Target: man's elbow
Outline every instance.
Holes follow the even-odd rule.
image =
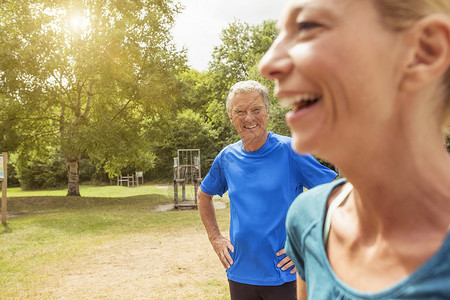
[[[197,193],[197,199],[199,203],[201,202],[212,201],[212,198],[213,196],[206,193],[202,191],[202,190],[199,186]]]

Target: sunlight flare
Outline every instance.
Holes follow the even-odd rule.
[[[89,19],[83,16],[79,15],[72,15],[69,20],[69,22],[70,26],[73,31],[83,31],[87,29],[89,27],[90,23]]]

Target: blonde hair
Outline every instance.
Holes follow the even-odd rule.
[[[416,22],[422,18],[431,14],[442,14],[450,17],[450,0],[373,0],[375,7],[377,7],[384,22],[387,26],[395,30],[403,30],[411,27]],[[442,123],[446,134],[450,134],[450,67],[449,67],[443,77],[443,87],[445,90],[445,95],[442,118]]]

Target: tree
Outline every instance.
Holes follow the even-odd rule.
[[[17,148],[20,143],[20,139],[16,129],[18,128],[19,124],[17,116],[20,112],[20,106],[15,103],[10,101],[0,93],[0,151],[5,152],[9,152],[13,151]]]
[[[13,133],[21,143],[14,144],[10,133],[0,141],[16,149],[24,162],[29,154],[51,144],[62,153],[68,168],[68,195],[79,195],[79,164],[81,155],[86,154],[99,165],[105,166],[111,175],[119,173],[121,168],[134,163],[141,168],[150,168],[153,155],[141,129],[142,122],[149,116],[169,110],[179,93],[177,74],[185,69],[186,60],[184,51],[177,51],[172,41],[170,31],[175,16],[180,10],[180,5],[174,0],[131,0],[125,1],[103,0],[57,1],[43,0],[39,1],[3,1],[0,7],[0,100],[10,102],[9,109],[13,113],[7,124],[0,124],[2,131],[8,126],[15,126]]]
[[[259,81],[266,80],[257,72],[257,67],[260,60],[270,47],[277,35],[276,21],[272,20],[266,20],[261,24],[252,26],[247,23],[236,20],[221,32],[221,44],[215,47],[212,56],[212,60],[209,65],[209,70],[215,77],[216,81],[219,79],[223,83],[231,87],[235,82],[243,80],[252,79]],[[265,82],[270,84],[270,81]]]
[[[148,139],[153,141],[152,150],[159,155],[155,158],[155,167],[151,174],[153,178],[164,179],[172,178],[173,174],[173,157],[176,157],[178,149],[201,149],[202,174],[208,171],[207,158],[215,156],[216,145],[211,142],[215,132],[205,120],[203,115],[188,108],[170,113],[155,119],[149,123],[147,132],[149,135]],[[158,140],[156,137],[160,137]]]
[[[228,118],[225,108],[225,99],[231,85],[240,80],[253,79],[258,80],[268,86],[269,90],[273,89],[273,83],[262,78],[257,71],[257,65],[260,59],[271,45],[276,35],[275,21],[266,21],[260,25],[252,26],[237,21],[230,24],[222,33],[221,37],[222,41],[214,50],[213,57],[207,72],[199,72],[193,69],[180,73],[178,77],[180,84],[180,95],[171,113],[156,114],[147,119],[143,129],[148,135],[145,140],[152,141],[152,151],[156,154],[154,165],[149,175],[158,179],[168,179],[172,177],[172,169],[173,159],[178,148],[200,148],[203,168],[202,174],[205,174],[209,166],[207,160],[214,158],[223,147],[240,139]],[[280,107],[277,100],[273,99],[273,105],[271,109],[272,118],[270,128],[278,133],[289,134],[284,119],[285,110]]]
[[[176,109],[172,114],[161,115],[151,120],[148,127],[152,136],[147,139],[154,141],[153,145],[154,152],[158,154],[152,176],[156,178],[167,178],[171,176],[172,159],[178,148],[200,148],[203,166],[203,175],[208,169],[208,164],[206,160],[214,158],[223,147],[238,140],[239,136],[231,124],[227,115],[225,107],[225,99],[231,86],[238,81],[250,79],[258,80],[268,86],[269,90],[273,89],[273,83],[261,77],[257,71],[257,64],[272,43],[276,35],[275,21],[266,21],[259,25],[253,26],[235,21],[222,31],[220,44],[216,46],[207,72],[199,72],[192,69],[179,75],[182,87],[180,97],[177,102]],[[271,111],[272,118],[270,129],[283,134],[290,134],[283,119],[286,111],[281,108],[276,100],[272,98],[273,104]]]
[[[268,125],[269,130],[273,130],[281,134],[290,135],[289,129],[284,121],[284,116],[287,110],[280,107],[278,100],[273,96],[273,82],[264,78],[259,74],[257,69],[259,61],[271,46],[277,35],[276,22],[273,20],[267,20],[261,24],[252,26],[244,22],[235,21],[222,31],[221,38],[221,44],[215,47],[212,55],[213,58],[209,65],[208,76],[209,80],[207,84],[212,92],[209,94],[210,100],[210,104],[207,110],[208,117],[212,124],[212,128],[216,129],[221,139],[218,143],[224,146],[237,140],[238,136],[231,125],[225,112],[225,100],[229,90],[236,82],[244,80],[254,80],[258,81],[266,86],[270,92],[271,104],[270,118]]]

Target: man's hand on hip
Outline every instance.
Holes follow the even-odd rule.
[[[233,263],[233,261],[229,252],[229,250],[234,253],[234,248],[230,240],[227,239],[222,236],[220,236],[210,241],[215,251],[222,263],[225,268],[229,269]]]
[[[281,260],[277,265],[278,268],[281,268],[282,271],[284,271],[288,269],[293,266],[293,267],[290,271],[291,274],[294,274],[296,271],[296,267],[295,267],[293,262],[290,257],[286,255],[286,257]],[[283,249],[277,252],[277,256],[281,256],[285,254],[287,254],[286,253],[285,249]]]

